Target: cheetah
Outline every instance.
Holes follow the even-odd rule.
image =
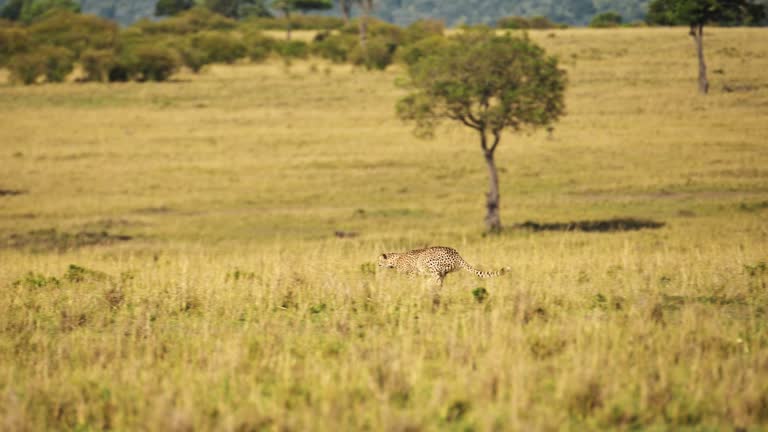
[[[510,268],[504,268],[497,271],[479,271],[466,262],[454,248],[440,246],[434,246],[401,253],[385,253],[379,256],[378,264],[380,267],[393,268],[399,272],[411,275],[429,275],[434,283],[440,288],[446,275],[462,268],[479,277],[484,278],[500,276],[508,272]]]

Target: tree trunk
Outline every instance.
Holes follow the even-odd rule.
[[[291,35],[292,27],[291,23],[290,10],[287,9],[283,12],[285,12],[286,22],[286,40],[291,40]]]
[[[489,233],[499,233],[502,229],[499,210],[500,198],[497,169],[494,158],[494,153],[490,151],[485,151],[484,157],[489,171],[489,191],[486,196],[487,198],[486,204],[487,212],[485,219],[486,226]]]
[[[703,45],[703,25],[691,25],[690,34],[693,37],[696,47],[698,59],[698,89],[701,94],[707,94],[708,92],[709,85],[706,74],[706,66],[704,58]]]
[[[362,13],[359,19],[359,28],[360,42],[361,48],[366,56],[367,58],[367,48],[366,44],[367,38],[367,22],[371,4],[366,0],[362,0],[361,5]]]
[[[341,3],[341,8],[343,15],[344,21],[347,22],[350,20],[351,10],[351,1],[353,0],[342,0]]]

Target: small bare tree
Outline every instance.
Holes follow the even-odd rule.
[[[545,54],[544,50],[526,38],[508,36],[497,36],[488,31],[472,31],[450,39],[444,46],[408,67],[409,83],[405,85],[412,92],[398,102],[397,112],[402,119],[415,122],[417,135],[431,137],[436,126],[443,120],[455,121],[476,131],[489,174],[489,190],[487,194],[485,223],[489,232],[496,233],[501,230],[499,181],[494,157],[503,132],[507,130],[518,131],[546,126],[555,121],[564,111],[563,95],[566,83],[565,72],[558,68],[556,59]]]
[[[698,89],[701,94],[708,94],[709,87],[704,56],[703,29],[705,25],[714,24],[732,25],[737,24],[748,24],[755,25],[765,18],[765,7],[761,4],[746,0],[653,0],[649,5],[649,9],[646,19],[650,24],[673,25],[688,25],[690,29],[689,34],[693,38],[698,58]]]

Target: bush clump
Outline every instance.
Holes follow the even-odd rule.
[[[507,17],[503,17],[496,21],[497,28],[508,29],[549,29],[566,28],[567,25],[555,23],[545,16],[536,16],[528,18],[516,16],[509,16]]]
[[[42,74],[42,72],[44,61],[39,53],[32,52],[34,53],[27,53],[14,56],[7,65],[10,72],[10,77],[13,82],[19,82],[25,85],[34,84]]]
[[[95,49],[88,49],[81,54],[80,58],[80,62],[83,68],[85,74],[84,81],[92,81],[103,82],[109,79],[110,72],[117,62],[116,56],[113,50]]]
[[[208,31],[197,34],[192,37],[190,43],[192,48],[200,51],[207,63],[226,63],[230,64],[246,55],[246,46],[242,41],[229,34],[218,32],[212,32]]]
[[[29,51],[31,47],[29,34],[24,28],[16,27],[10,27],[6,28],[0,28],[0,66],[4,65],[15,55]]]
[[[291,40],[289,41],[276,41],[275,48],[275,52],[285,59],[303,59],[308,57],[309,53],[309,45],[305,42],[297,40]]]
[[[357,36],[345,34],[332,34],[319,39],[312,46],[312,54],[331,61],[335,63],[343,63],[348,61],[351,53],[360,42]]]
[[[506,16],[508,17],[503,17],[497,20],[496,24],[497,28],[504,29],[526,29],[530,28],[528,21],[525,17],[515,16]]]
[[[177,71],[180,65],[180,59],[176,51],[172,49],[160,46],[150,46],[146,45],[133,48],[127,57],[128,59],[118,63],[117,68],[126,70],[128,78],[140,81],[166,81],[171,75]],[[110,76],[121,77],[125,74],[112,70]]]
[[[370,38],[366,43],[365,48],[358,44],[350,53],[350,60],[353,64],[363,66],[370,70],[373,69],[383,70],[392,63],[397,45],[383,37]]]
[[[8,64],[12,80],[18,82],[28,85],[36,83],[41,76],[45,77],[46,81],[51,82],[63,82],[72,71],[74,67],[74,58],[72,52],[65,48],[53,46],[42,46],[30,52],[14,56]]]
[[[437,36],[443,36],[445,27],[444,22],[440,20],[428,19],[422,19],[414,22],[405,29],[403,36],[403,44],[408,44],[420,41],[420,40],[430,38]]]
[[[56,11],[37,21],[28,27],[29,35],[32,43],[36,45],[53,45],[66,48],[74,53],[77,58],[82,52],[89,48],[102,49],[113,49],[117,44],[119,35],[117,26],[115,22],[91,15],[82,15],[67,11]]]
[[[424,57],[436,52],[440,49],[448,45],[449,40],[441,36],[433,36],[402,47],[397,50],[397,59],[402,62],[408,65],[412,65],[416,63]]]
[[[189,41],[170,45],[175,49],[179,56],[179,59],[183,66],[187,67],[194,73],[199,73],[205,65],[209,64],[207,53],[203,50],[193,46]]]
[[[610,11],[601,13],[593,17],[589,24],[589,27],[596,28],[605,28],[616,27],[621,25],[623,20],[621,15],[615,12]]]
[[[245,36],[244,41],[248,57],[255,62],[260,62],[266,60],[274,49],[275,49],[276,43],[275,39],[269,37],[264,35],[258,31],[249,33]]]
[[[69,49],[56,46],[44,46],[37,49],[45,60],[43,71],[47,82],[63,82],[74,68],[74,55]]]

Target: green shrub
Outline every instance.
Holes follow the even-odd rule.
[[[516,16],[510,16],[498,19],[496,24],[498,28],[509,29],[547,29],[564,28],[568,26],[556,23],[543,16],[536,16],[528,18]]]
[[[280,56],[286,59],[301,58],[307,58],[309,53],[309,45],[305,42],[297,40],[291,40],[289,41],[276,41],[275,50]]]
[[[90,48],[101,49],[113,49],[118,43],[118,28],[115,22],[104,19],[91,15],[81,15],[66,11],[57,11],[29,26],[28,30],[31,41],[38,45],[55,45],[69,49],[77,56],[86,49]]]
[[[81,54],[80,58],[80,62],[85,73],[85,80],[103,82],[108,80],[110,71],[116,64],[117,60],[115,54],[112,50],[94,49],[88,49]]]
[[[335,34],[320,39],[312,44],[312,53],[318,56],[329,60],[335,63],[342,63],[348,61],[351,52],[359,43],[359,39],[357,36],[345,34]]]
[[[529,28],[534,29],[549,29],[566,28],[568,25],[556,23],[552,21],[548,18],[544,16],[534,16],[529,19]]]
[[[12,287],[17,288],[22,287],[26,289],[36,289],[49,287],[52,288],[60,288],[61,282],[54,276],[49,277],[42,274],[29,271],[24,277],[13,282]]]
[[[26,52],[31,48],[30,39],[28,33],[24,28],[16,27],[9,27],[7,28],[0,28],[0,66],[4,65],[15,55]]]
[[[38,48],[38,52],[43,56],[44,60],[43,72],[48,82],[63,82],[72,71],[74,67],[74,57],[71,51],[66,48],[54,46],[43,46]]]
[[[254,46],[249,48],[248,55],[252,62],[256,62],[259,63],[265,61],[270,56],[271,52],[267,47],[263,46]]]
[[[441,36],[434,36],[429,38],[423,39],[415,43],[400,47],[397,51],[397,60],[409,65],[413,65],[422,58],[433,53],[449,44],[449,40]]]
[[[80,11],[79,1],[77,2],[73,0],[35,0],[33,1],[23,2],[25,3],[20,12],[20,20],[27,23],[35,21],[39,19],[44,18],[61,11],[78,14]]]
[[[392,62],[397,45],[382,37],[377,37],[368,39],[364,50],[358,43],[350,54],[350,60],[353,64],[363,66],[370,70],[375,69],[384,70]]]
[[[11,74],[11,79],[15,82],[20,82],[27,85],[37,82],[41,75],[45,77],[48,82],[63,82],[72,71],[74,64],[72,52],[65,48],[52,46],[42,46],[30,52],[14,56],[8,64]]]
[[[479,287],[472,290],[472,294],[476,302],[481,303],[483,303],[487,298],[489,294],[486,288],[482,287]]]
[[[219,32],[209,32],[200,33],[193,36],[190,41],[191,47],[200,51],[204,54],[207,63],[226,63],[230,64],[246,55],[246,45],[240,40],[231,35]]]
[[[497,20],[496,25],[498,28],[505,29],[527,29],[531,27],[528,21],[525,17],[515,16],[506,16],[508,17],[503,17]]]
[[[185,66],[189,68],[195,73],[199,73],[205,65],[209,64],[208,56],[206,52],[199,48],[195,47],[190,43],[185,43],[175,48],[179,55],[181,63]]]
[[[264,35],[259,31],[254,31],[247,34],[244,38],[244,43],[246,48],[247,54],[252,61],[259,62],[266,60],[274,49],[275,49],[276,43],[275,39],[269,37]]]
[[[10,74],[11,80],[14,82],[19,82],[23,84],[28,85],[35,83],[39,77],[43,74],[45,60],[39,52],[31,52],[14,56],[7,64]]]
[[[130,78],[140,81],[164,81],[177,71],[180,65],[180,60],[178,55],[175,50],[160,46],[140,46],[133,49],[129,56],[128,67],[128,74]]]
[[[621,15],[615,12],[610,11],[608,12],[604,12],[594,16],[590,22],[588,27],[599,28],[603,28],[616,27],[621,25],[623,21]]]
[[[422,19],[414,22],[404,30],[403,43],[406,44],[413,43],[423,39],[430,38],[436,36],[443,36],[445,26],[443,21],[431,19]]]

